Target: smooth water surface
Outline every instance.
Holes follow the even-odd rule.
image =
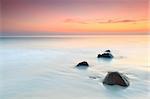
[[[150,74],[149,69],[149,63],[150,59],[148,57],[150,53],[148,53],[148,44],[149,36],[131,35],[124,35],[106,36],[62,36],[40,37],[6,37],[0,38],[0,88],[0,95],[1,99],[148,99],[150,90],[150,82],[149,78]],[[107,86],[102,84],[102,80],[103,80],[108,71],[118,71],[123,73],[129,78],[130,84],[129,88],[124,88],[117,86]],[[97,59],[97,54],[102,53],[107,49],[110,49],[115,57],[111,60],[107,59]],[[82,61],[87,61],[90,65],[90,67],[86,69],[81,69],[75,68],[75,64]]]

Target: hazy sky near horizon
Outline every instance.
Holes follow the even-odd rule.
[[[35,35],[37,34],[44,35],[44,33],[49,34],[56,34],[54,33],[63,34],[85,34],[90,33],[88,34],[97,33],[95,34],[108,33],[128,34],[132,33],[134,34],[143,33],[147,33],[148,31],[148,22],[149,24],[148,15],[148,10],[149,0],[0,0],[1,6],[1,29],[1,34],[4,35]]]

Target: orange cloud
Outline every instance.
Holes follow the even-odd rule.
[[[97,23],[101,23],[99,24],[104,23],[135,23],[143,21],[148,22],[148,19],[141,19],[137,20],[127,19],[123,19],[117,20],[115,19],[103,20],[98,19],[94,20],[87,20],[75,19],[67,18],[69,19],[65,19],[64,22],[67,23],[75,23],[84,24]],[[99,22],[99,20],[100,20],[100,21]]]
[[[139,32],[143,32],[147,33],[148,31],[148,25],[149,21],[144,19],[140,20],[133,20],[123,19],[125,20],[121,20],[101,21],[102,22],[98,21],[89,21],[83,20],[81,21],[86,23],[87,24],[83,24],[80,22],[72,20],[66,21],[64,25],[65,31],[72,32],[70,31],[90,32],[121,32],[119,33],[124,32],[136,32],[137,34],[137,30]]]

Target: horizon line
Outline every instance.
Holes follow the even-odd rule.
[[[74,36],[78,37],[79,36],[85,37],[92,36],[119,36],[123,35],[128,36],[133,36],[131,35],[136,36],[145,35],[146,36],[150,36],[150,33],[146,33],[148,34],[57,34],[43,35],[9,35],[11,36],[7,35],[0,35],[0,39],[1,38],[5,37],[3,38],[8,37],[61,37],[66,36],[67,37]]]
[[[57,35],[55,36],[61,35],[65,35],[63,36],[68,35],[150,35],[150,31],[145,31],[147,32],[120,32],[122,33],[118,32],[120,33],[116,32],[102,32],[104,33],[100,32],[99,33],[95,32],[85,32],[87,33],[76,32],[72,34],[63,32],[35,32],[37,33],[33,32],[29,32],[26,34],[23,32],[22,31],[19,35],[18,31],[15,35],[15,33],[0,32],[0,37],[5,36],[51,36],[55,35],[53,36]],[[49,34],[50,33],[52,34]]]

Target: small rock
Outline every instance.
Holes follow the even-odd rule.
[[[110,50],[106,50],[105,52],[112,52]]]
[[[112,85],[119,85],[124,87],[128,87],[129,85],[129,81],[128,81],[126,76],[121,73],[117,72],[108,72],[108,73],[103,81],[103,84]]]
[[[113,55],[110,53],[105,53],[101,54],[98,54],[97,58],[113,58]]]
[[[89,78],[94,79],[98,79],[102,77],[98,76],[89,76]]]
[[[93,76],[89,76],[89,78],[93,79],[97,79],[97,77]]]
[[[89,64],[85,61],[79,63],[75,66],[79,67],[84,66],[85,67],[89,67]]]

